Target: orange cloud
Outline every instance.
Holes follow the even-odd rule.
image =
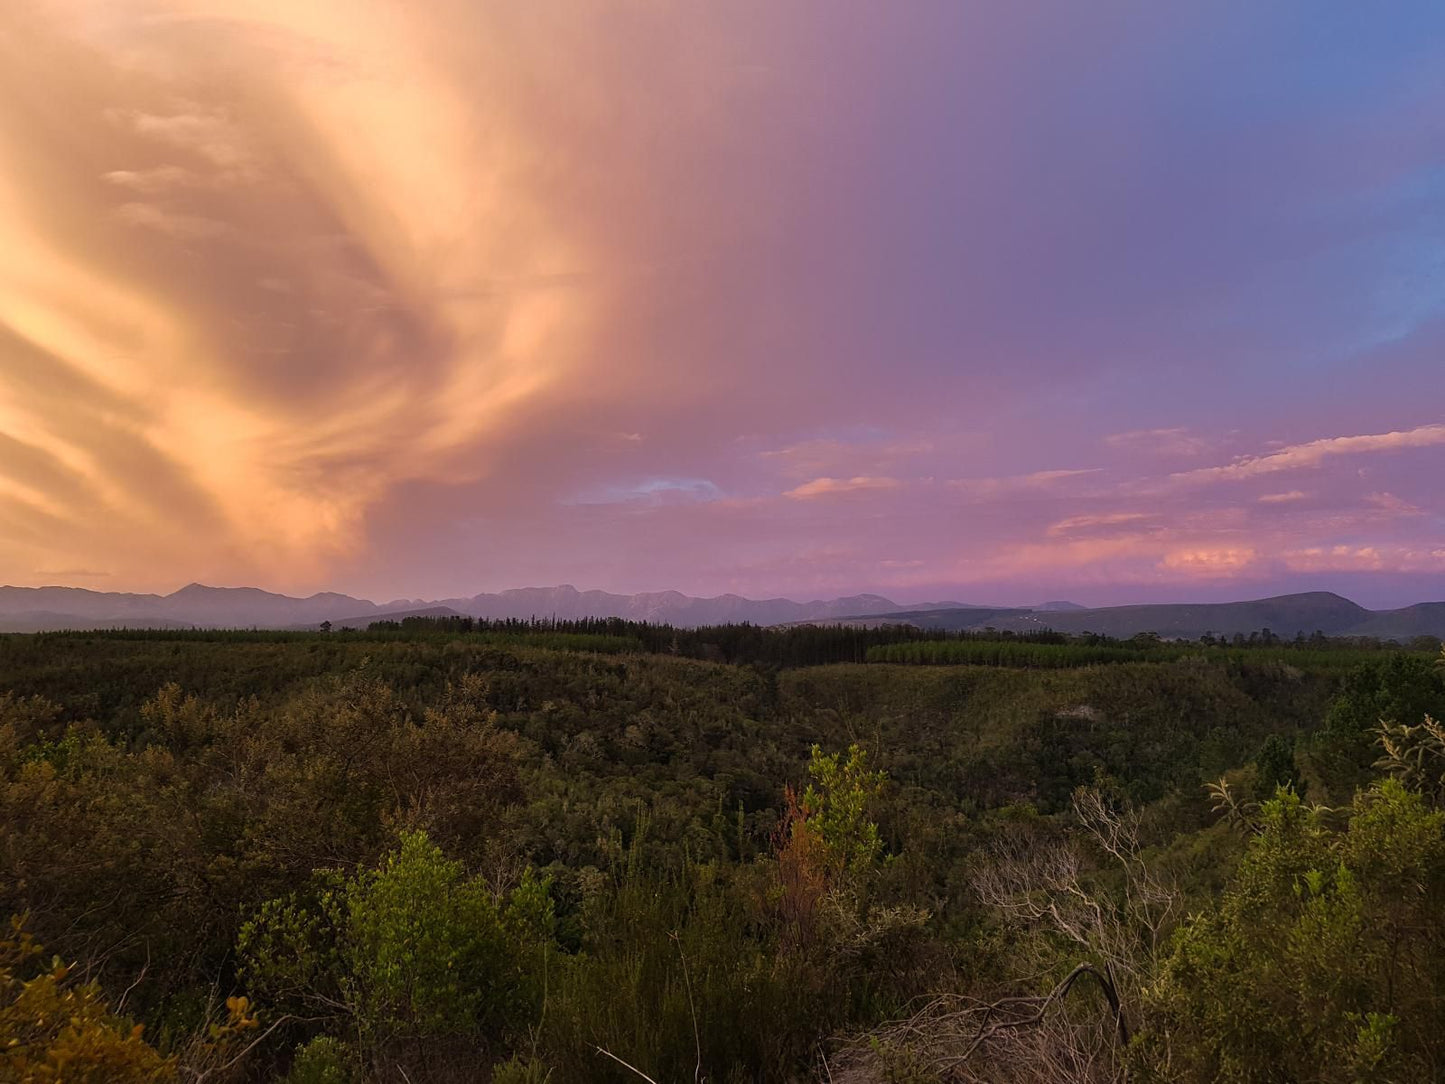
[[[782,495],[797,500],[803,500],[842,494],[896,489],[903,484],[897,479],[889,477],[857,476],[849,479],[839,479],[828,477],[818,478],[787,491]]]
[[[1299,489],[1283,492],[1262,494],[1255,499],[1260,503],[1275,504],[1292,503],[1306,499],[1308,495]]]
[[[1172,572],[1201,577],[1232,577],[1251,568],[1257,560],[1257,552],[1251,548],[1201,548],[1176,550],[1165,554],[1159,563],[1161,568]]]

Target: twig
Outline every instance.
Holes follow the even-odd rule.
[[[624,1060],[603,1048],[598,1046],[596,1052],[614,1060],[625,1067],[650,1084],[658,1084],[654,1079]]]
[[[695,1084],[701,1084],[702,1078],[702,1053],[699,1027],[686,958],[683,951],[678,933],[673,932],[669,935],[677,947],[682,967],[689,1004],[692,1025],[694,1033],[696,1054],[695,1078]]]

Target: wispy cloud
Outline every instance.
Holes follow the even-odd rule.
[[[805,500],[847,494],[898,489],[902,484],[899,480],[891,477],[863,476],[856,476],[845,479],[826,477],[817,478],[785,492],[784,496],[797,500]]]
[[[624,504],[634,502],[656,503],[677,501],[688,502],[720,500],[724,495],[722,490],[710,480],[695,478],[648,478],[634,482],[606,485],[592,489],[569,499],[566,503],[585,505]]]
[[[1056,536],[1078,533],[1082,531],[1136,524],[1147,519],[1147,514],[1140,512],[1114,512],[1112,513],[1082,514],[1068,517],[1051,524],[1048,529],[1048,534]]]
[[[1080,469],[1052,469],[1017,475],[950,479],[945,485],[973,496],[983,497],[1049,489],[1058,484],[1101,474],[1103,468],[1084,468]]]
[[[1173,479],[1188,482],[1201,482],[1246,479],[1284,471],[1319,467],[1329,458],[1393,452],[1411,449],[1445,445],[1445,424],[1429,424],[1411,429],[1375,434],[1326,438],[1287,446],[1269,454],[1242,457],[1227,465],[1203,468],[1172,474]]]
[[[1419,516],[1424,514],[1423,508],[1390,492],[1372,492],[1365,496],[1366,503],[1384,512],[1394,516]]]
[[[1159,455],[1184,457],[1201,455],[1217,447],[1217,442],[1197,434],[1184,427],[1133,430],[1109,435],[1104,438],[1104,444],[1113,448]]]

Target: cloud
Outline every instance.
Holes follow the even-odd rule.
[[[1430,424],[1409,429],[1376,434],[1326,438],[1288,446],[1264,455],[1243,457],[1227,465],[1197,469],[1172,475],[1177,481],[1202,482],[1245,479],[1284,471],[1319,467],[1330,458],[1392,452],[1410,449],[1445,445],[1445,424]]]
[[[1114,527],[1131,524],[1135,524],[1148,518],[1143,512],[1115,512],[1114,513],[1084,514],[1067,517],[1050,525],[1047,532],[1051,535],[1067,535],[1102,527]]]
[[[1037,471],[1026,474],[971,478],[951,479],[945,483],[950,487],[978,497],[985,497],[1048,489],[1059,483],[1102,473],[1102,468],[1085,468],[1081,469],[1054,469]]]
[[[706,479],[682,478],[649,478],[634,483],[608,485],[589,491],[570,499],[569,503],[585,505],[622,504],[633,502],[654,503],[668,501],[715,501],[725,496],[717,485]]]
[[[1205,548],[1175,550],[1165,554],[1160,562],[1160,567],[1168,571],[1197,577],[1233,577],[1250,568],[1256,561],[1258,555],[1253,548]]]
[[[1299,489],[1281,492],[1267,493],[1259,495],[1256,499],[1259,503],[1272,504],[1282,504],[1293,503],[1307,499],[1307,494]]]
[[[825,477],[818,478],[787,491],[782,495],[797,500],[803,500],[852,493],[891,490],[899,488],[902,484],[898,479],[887,477],[856,476],[848,479]]]
[[[1394,516],[1419,516],[1424,514],[1424,509],[1409,501],[1388,492],[1372,492],[1365,496],[1366,503]]]
[[[206,182],[201,176],[189,170],[175,166],[161,166],[155,168],[140,170],[111,170],[102,175],[103,180],[118,187],[145,194],[153,194],[200,186]]]
[[[198,215],[192,215],[172,210],[154,204],[134,203],[123,204],[116,209],[116,218],[130,225],[152,229],[178,239],[191,240],[222,237],[232,232],[232,228],[228,223]]]
[[[1193,433],[1188,428],[1176,427],[1135,430],[1112,434],[1105,437],[1104,442],[1108,447],[1149,454],[1184,457],[1201,455],[1217,446],[1215,441]]]
[[[1331,547],[1309,547],[1285,551],[1281,556],[1286,567],[1297,572],[1377,571],[1385,567],[1385,559],[1379,546],[1336,545]]]

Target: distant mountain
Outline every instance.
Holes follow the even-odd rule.
[[[126,627],[282,627],[314,624],[332,617],[382,613],[384,609],[368,601],[328,592],[301,599],[252,588],[219,588],[193,583],[169,595],[100,592],[78,588],[56,587],[27,588],[0,586],[0,623],[24,619],[35,629]]]
[[[974,610],[934,611],[924,614],[865,615],[851,618],[850,622],[904,621],[923,627],[961,631],[988,627],[1019,632],[1050,630],[1073,634],[1089,632],[1123,638],[1150,631],[1166,638],[1194,639],[1206,634],[1230,636],[1268,629],[1285,638],[1319,631],[1330,636],[1367,636],[1404,641],[1423,634],[1445,638],[1445,602],[1423,603],[1397,610],[1370,611],[1332,592],[1312,592],[1230,603],[1160,604],[1111,607],[1000,611],[984,616]]]
[[[480,618],[550,618],[617,617],[633,620],[689,626],[747,622],[766,625],[841,617],[862,612],[892,612],[907,609],[956,608],[963,604],[952,602],[904,607],[878,595],[861,595],[822,601],[800,602],[783,598],[752,600],[733,594],[708,598],[690,597],[675,591],[622,595],[593,590],[581,591],[569,584],[556,587],[515,589],[493,594],[481,594],[465,599],[445,599],[439,603]]]
[[[374,622],[383,620],[400,622],[410,618],[461,618],[469,616],[449,607],[443,606],[433,606],[404,610],[388,610],[381,614],[371,614],[329,620],[334,629],[354,628],[364,629]],[[313,628],[319,626],[320,622],[306,627]]]
[[[1429,602],[1394,610],[1372,612],[1366,620],[1352,631],[1351,635],[1364,635],[1402,639],[1415,636],[1428,635],[1445,637],[1445,602]]]
[[[905,624],[921,628],[954,631],[1002,627],[1007,619],[1022,619],[1036,612],[1030,609],[971,606],[954,607],[934,607],[838,617],[827,617],[781,623],[789,626],[806,625],[838,625],[868,628]]]
[[[1338,595],[1323,591],[1234,603],[1141,605],[1087,609],[1062,601],[1031,608],[983,607],[954,602],[904,605],[870,594],[804,602],[781,598],[754,600],[731,594],[702,599],[671,591],[626,595],[580,590],[570,585],[526,588],[443,600],[401,599],[381,604],[330,591],[300,598],[249,588],[221,588],[192,583],[169,595],[101,592],[69,587],[0,587],[0,632],[124,627],[313,628],[328,620],[336,627],[362,627],[382,617],[461,615],[498,619],[613,617],[686,626],[747,622],[763,625],[810,623],[878,624],[899,622],[952,630],[991,627],[1021,631],[1048,629],[1071,633],[1087,631],[1121,637],[1152,631],[1164,637],[1196,638],[1206,632],[1228,636],[1268,628],[1287,639],[1298,632],[1404,640],[1421,635],[1445,636],[1445,602],[1422,603],[1396,610],[1369,611]]]
[[[335,626],[363,626],[382,617],[454,614],[493,619],[615,617],[685,626],[746,622],[769,625],[795,621],[838,618],[847,614],[960,608],[963,603],[949,602],[903,607],[882,596],[868,595],[804,602],[780,598],[753,600],[732,594],[709,598],[690,597],[674,591],[625,595],[579,590],[571,585],[526,588],[443,600],[399,599],[383,604],[329,592],[298,598],[248,587],[222,588],[193,583],[169,595],[102,592],[69,587],[0,587],[0,631],[37,631],[68,628],[163,627],[308,628],[329,620]]]

